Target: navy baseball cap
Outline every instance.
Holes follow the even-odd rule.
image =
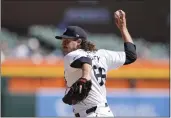
[[[55,36],[56,40],[57,39],[63,40],[61,39],[65,38],[77,39],[80,38],[86,40],[87,38],[87,34],[84,29],[80,28],[82,27],[74,26],[69,26],[65,29],[67,30],[62,34],[64,35],[59,36]]]

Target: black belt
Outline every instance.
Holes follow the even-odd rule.
[[[95,112],[97,108],[97,106],[93,107],[89,109],[86,110],[87,115],[88,114],[92,112]],[[75,117],[80,117],[80,115],[81,114],[77,113],[76,112]],[[108,105],[109,104],[105,103],[105,107],[108,107]]]

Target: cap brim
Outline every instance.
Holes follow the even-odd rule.
[[[60,36],[55,36],[55,38],[61,40],[65,38],[76,38],[74,37],[63,35]]]

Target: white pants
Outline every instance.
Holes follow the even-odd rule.
[[[102,106],[98,106],[96,110],[94,111],[96,112],[92,112],[88,114],[84,111],[83,111],[79,113],[80,117],[114,117],[114,116],[111,110],[110,109],[108,105],[108,107]]]

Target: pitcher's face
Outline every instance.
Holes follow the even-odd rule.
[[[78,41],[79,40],[71,39],[62,39],[62,50],[64,55],[68,54],[68,53],[73,51],[77,49],[78,49],[78,48],[80,44]]]

